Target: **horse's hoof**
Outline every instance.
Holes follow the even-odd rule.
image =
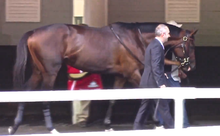
[[[111,124],[109,123],[110,124],[105,123],[104,126],[105,124],[105,129],[107,130],[111,129]]]
[[[15,133],[13,127],[10,126],[8,129],[8,133],[11,135],[13,135]]]
[[[52,134],[59,134],[59,132],[55,129],[54,129],[49,132]]]
[[[106,129],[105,132],[110,132],[115,130],[112,128],[108,129]]]

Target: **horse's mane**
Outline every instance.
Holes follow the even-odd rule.
[[[155,32],[155,28],[160,24],[164,24],[167,25],[170,30],[170,34],[173,35],[179,35],[180,31],[181,33],[182,28],[177,27],[169,24],[158,22],[137,22],[133,23],[119,22],[117,22],[113,24],[116,24],[123,28],[131,30],[136,30],[138,28],[142,31],[140,32],[149,33],[153,33]]]

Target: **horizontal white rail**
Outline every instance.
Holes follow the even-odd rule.
[[[148,89],[150,88],[126,89],[114,89],[92,90],[87,90],[71,91],[67,90],[49,91],[10,91],[12,92],[6,91],[0,92],[0,102],[30,102],[53,101],[63,101],[84,100],[114,100],[137,99],[155,99],[159,98],[168,99],[174,99],[175,101],[175,130],[182,130],[183,118],[183,99],[209,98],[220,98],[220,89],[218,88],[201,88],[179,87],[181,88],[175,87],[168,87],[166,88],[161,88],[163,89],[158,88]],[[111,134],[116,133],[118,132],[114,132]]]
[[[49,91],[14,91],[0,92],[0,102],[30,102],[51,101],[62,101],[83,100],[112,100],[139,99],[152,99],[156,98],[173,99],[185,99],[206,98],[220,98],[220,89],[218,88],[193,88],[183,87],[179,88],[171,87],[166,87],[168,88],[159,89],[161,88],[146,89],[140,88],[142,89],[113,89],[93,90],[89,90],[71,91],[67,90]]]

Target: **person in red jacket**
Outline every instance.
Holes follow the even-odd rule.
[[[85,72],[67,65],[68,75],[68,90],[82,90],[87,89],[85,90],[92,89],[90,90],[99,89],[103,89],[102,80],[100,74],[96,74]],[[82,101],[73,101],[72,104],[72,123],[77,125],[81,127],[86,127],[88,116],[89,118],[89,114],[90,100],[84,100]]]

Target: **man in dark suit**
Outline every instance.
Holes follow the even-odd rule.
[[[156,27],[155,32],[155,39],[151,41],[151,42],[148,46],[145,52],[145,66],[143,74],[141,79],[140,86],[142,88],[162,88],[166,87],[166,79],[164,75],[164,47],[163,43],[167,41],[170,36],[170,32],[168,27],[165,24],[161,24]],[[156,100],[146,99],[142,100],[142,101],[139,109],[134,122],[134,129],[143,129],[144,124],[148,116],[149,111],[148,110]],[[163,118],[164,124],[164,128],[174,128],[174,121],[170,113],[168,101],[165,99],[160,99],[158,106],[158,111],[161,115],[162,120]]]

